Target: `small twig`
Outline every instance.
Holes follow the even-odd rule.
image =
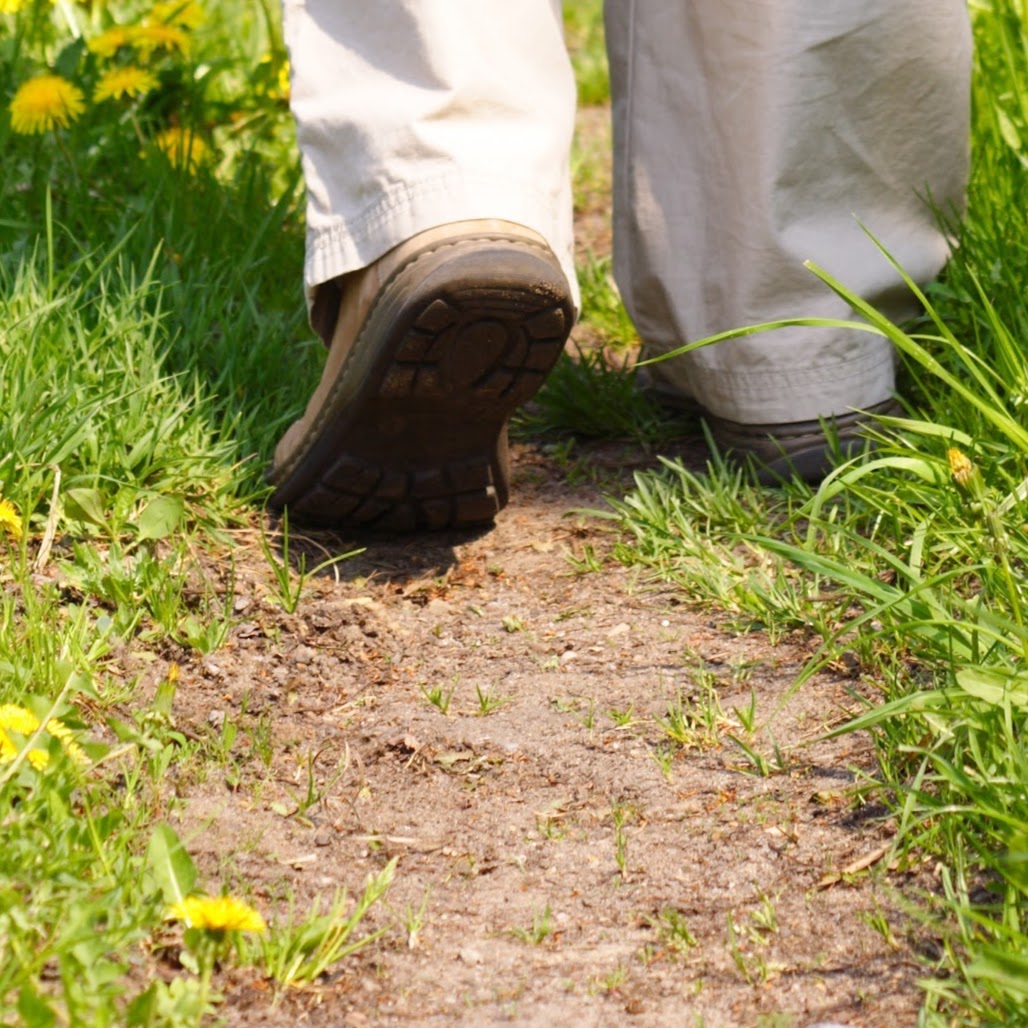
[[[888,854],[894,843],[890,841],[876,849],[845,866],[837,873],[824,876],[818,884],[816,888],[821,889],[827,888],[841,881],[844,877],[853,875],[872,866]]]

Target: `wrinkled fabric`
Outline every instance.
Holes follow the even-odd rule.
[[[616,274],[625,302],[651,355],[733,328],[789,317],[852,318],[851,309],[802,265],[810,259],[876,307],[899,319],[917,312],[898,275],[865,232],[864,226],[919,283],[935,278],[948,256],[948,244],[925,198],[947,211],[961,208],[967,172],[971,39],[965,0],[867,0],[827,3],[822,0],[701,0],[660,5],[624,0],[607,4],[615,135],[614,240]],[[656,373],[721,417],[745,423],[783,423],[874,405],[894,390],[893,352],[887,340],[866,333],[823,328],[788,328],[710,346],[654,367]]]
[[[564,43],[559,0],[374,0],[368,3],[315,0],[284,0],[284,24],[292,71],[291,95],[308,194],[305,280],[309,291],[317,284],[366,265],[421,230],[452,222],[484,218],[512,221],[536,230],[548,241],[570,281],[574,281],[571,190],[569,155],[574,125],[575,85]]]
[[[967,175],[970,32],[965,0],[670,0],[664,3],[608,0],[606,14],[613,97],[615,275],[648,353],[660,353],[719,331],[786,317],[852,317],[849,308],[802,266],[811,259],[871,303],[900,318],[915,312],[900,279],[860,226],[864,225],[919,283],[933,279],[947,258],[948,244],[924,198],[947,210],[960,210]],[[574,119],[574,88],[556,0],[379,0],[369,5],[326,0],[284,0],[286,34],[293,67],[292,99],[308,190],[307,288],[363,266],[418,231],[457,220],[496,218],[522,223],[542,234],[574,281],[569,149]],[[790,328],[721,343],[653,367],[658,377],[700,400],[714,415],[746,423],[782,423],[871,406],[894,390],[894,357],[889,343],[868,333],[821,328]]]

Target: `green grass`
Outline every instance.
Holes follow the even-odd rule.
[[[0,398],[0,520],[25,529],[0,531],[0,1020],[28,1024],[196,1024],[213,1010],[212,956],[253,965],[275,983],[305,982],[358,946],[376,944],[357,922],[385,893],[393,869],[369,881],[350,914],[338,896],[326,911],[290,912],[260,937],[182,935],[184,962],[170,984],[143,982],[138,968],[179,940],[163,915],[187,891],[220,893],[222,882],[203,881],[168,822],[167,774],[200,775],[209,762],[231,765],[232,721],[209,739],[186,736],[171,717],[176,684],[171,672],[147,705],[117,667],[121,654],[217,650],[232,624],[223,583],[205,583],[197,552],[219,553],[232,584],[228,529],[253,522],[266,493],[262,469],[282,428],[302,405],[323,355],[306,326],[300,287],[303,252],[302,190],[289,113],[279,87],[283,53],[275,5],[226,0],[193,32],[189,55],[157,51],[149,60],[160,86],[139,99],[95,104],[88,99],[107,65],[81,44],[115,22],[135,23],[149,8],[132,0],[86,5],[33,2],[0,21]],[[1028,47],[1018,8],[975,4],[979,67],[975,83],[974,179],[959,252],[942,280],[928,290],[926,319],[901,331],[868,312],[872,327],[893,337],[903,356],[912,417],[891,421],[876,461],[838,473],[817,495],[799,483],[770,493],[716,457],[705,475],[670,462],[613,507],[624,532],[618,554],[674,581],[690,599],[729,610],[739,631],[812,632],[822,646],[796,688],[844,647],[865,670],[851,726],[873,732],[881,764],[876,787],[896,804],[898,854],[940,864],[940,894],[931,903],[945,956],[925,973],[927,1023],[1022,1023],[1028,1014],[1028,753],[1026,747],[1028,616],[1023,579],[1028,560],[1028,432],[1021,426],[1028,395],[1027,207]],[[668,422],[639,396],[631,377],[596,355],[561,363],[541,397],[532,430],[611,434],[653,445],[667,438]],[[65,128],[37,136],[14,133],[6,108],[23,81],[55,69],[84,91],[84,111]],[[599,0],[567,6],[568,35],[583,104],[608,97]],[[583,273],[586,319],[605,347],[633,338],[602,261]],[[286,532],[281,548],[266,542],[268,592],[284,610],[297,607],[308,572],[290,573]],[[155,141],[176,125],[205,143],[205,159],[184,168],[160,152]],[[667,735],[707,728],[718,701],[711,691],[698,711],[668,708]],[[274,744],[266,723],[248,726],[255,758],[267,769]],[[946,451],[955,445],[975,464],[955,483]],[[546,910],[520,936],[539,943],[550,929]],[[490,713],[503,697],[478,695],[479,713]],[[293,374],[273,376],[287,354]]]
[[[565,35],[574,70],[579,103],[583,105],[598,105],[608,102],[610,97],[608,67],[604,39],[603,12],[602,0],[566,0],[564,7]]]
[[[259,77],[251,84],[249,69],[274,66],[261,58],[278,52],[260,6],[240,5],[220,11],[195,31],[189,59],[158,53],[148,62],[161,81],[158,90],[137,100],[89,102],[90,93],[109,62],[70,41],[69,12],[76,30],[89,39],[113,22],[130,23],[148,8],[129,3],[83,7],[32,5],[0,23],[1,90],[9,97],[23,80],[44,70],[47,55],[86,96],[86,111],[66,128],[40,136],[16,134],[5,116],[0,122],[5,158],[0,176],[4,216],[0,221],[0,276],[15,320],[30,302],[44,307],[32,319],[47,332],[67,317],[97,321],[113,304],[115,318],[150,319],[148,347],[153,371],[179,380],[176,388],[235,449],[218,457],[227,467],[246,462],[229,476],[240,490],[261,484],[262,464],[277,432],[302,401],[320,356],[306,329],[300,284],[303,251],[302,190],[291,122],[285,102]],[[163,155],[153,141],[174,125],[195,134],[205,145],[206,159],[190,173]],[[297,374],[270,379],[266,372],[288,346]],[[39,328],[16,320],[5,322],[4,348]],[[120,335],[120,322],[114,319],[107,331]]]
[[[639,476],[635,491],[612,505],[626,535],[619,556],[676,582],[691,600],[728,610],[740,629],[763,628],[772,640],[794,630],[821,642],[794,690],[844,651],[859,659],[863,679],[853,695],[855,718],[836,732],[871,730],[880,759],[877,779],[862,785],[896,808],[896,857],[917,861],[927,857],[940,868],[939,895],[923,901],[925,924],[939,936],[943,957],[925,966],[923,1018],[926,1024],[1023,1023],[1028,1015],[1028,671],[1028,597],[1023,576],[1028,560],[1028,434],[1022,423],[1028,389],[1027,312],[1024,285],[1028,271],[1028,185],[1024,164],[1028,127],[1028,24],[1019,5],[999,2],[974,5],[977,58],[974,86],[973,170],[967,216],[959,227],[960,245],[942,279],[925,292],[925,315],[916,325],[894,326],[815,268],[868,321],[867,329],[891,337],[901,355],[911,416],[882,423],[883,442],[874,457],[839,470],[816,492],[797,482],[777,491],[759,489],[746,473],[714,459],[704,475],[670,462],[662,472]]]
[[[630,440],[645,445],[661,442],[695,429],[695,423],[686,417],[674,419],[653,400],[639,390],[634,370],[609,358],[602,350],[582,348],[574,358],[563,354],[532,404],[517,413],[513,427],[516,434],[537,433],[564,434],[587,438]]]
[[[0,355],[0,706],[0,1021],[6,1024],[198,1024],[214,1011],[213,960],[250,964],[278,988],[307,981],[379,936],[362,932],[359,922],[390,886],[391,866],[348,905],[340,893],[324,915],[315,907],[270,920],[261,944],[235,930],[210,934],[165,922],[168,906],[190,892],[221,892],[221,882],[204,882],[166,819],[177,803],[164,787],[168,774],[200,778],[210,762],[237,774],[231,744],[238,722],[200,739],[177,730],[171,713],[177,684],[171,672],[148,705],[135,695],[140,683],[117,667],[127,653],[211,652],[223,645],[233,622],[233,562],[227,530],[253,523],[266,493],[263,468],[277,435],[305,400],[322,355],[306,327],[301,287],[303,251],[302,189],[291,119],[279,85],[283,56],[275,5],[228,2],[209,9],[207,22],[187,31],[189,54],[157,50],[145,59],[159,84],[144,97],[95,103],[91,96],[103,73],[130,56],[100,57],[83,44],[114,24],[136,25],[151,8],[141,3],[57,4],[31,1],[17,14],[0,15]],[[20,85],[41,72],[58,72],[83,93],[83,110],[66,127],[36,135],[15,132],[7,109]],[[308,570],[291,575],[285,525],[280,558],[268,544],[268,591],[287,608],[298,603]],[[160,151],[156,141],[176,127],[204,143],[203,159],[185,167]],[[183,939],[181,968],[170,984],[139,968]],[[266,769],[273,743],[266,724],[245,726]],[[205,580],[217,560],[224,569],[222,582]],[[295,373],[274,374],[286,355]]]
[[[633,324],[625,308],[613,278],[611,257],[597,258],[591,257],[577,269],[582,298],[580,324],[598,336],[604,343],[617,349],[630,350],[638,345],[639,340]]]

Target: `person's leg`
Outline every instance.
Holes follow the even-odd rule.
[[[304,417],[287,432],[275,453],[273,502],[313,521],[387,528],[447,527],[488,521],[507,499],[505,423],[514,407],[533,393],[559,354],[573,319],[575,302],[569,152],[574,116],[574,91],[557,0],[379,0],[368,4],[333,0],[285,0],[285,25],[293,72],[292,98],[308,193],[308,239],[305,279],[314,327],[331,347],[324,374]]]
[[[848,307],[801,265],[810,258],[864,298],[896,318],[915,313],[900,279],[857,223],[862,222],[919,283],[937,275],[949,250],[924,197],[945,208],[961,206],[967,170],[970,38],[966,0],[852,0],[828,5],[818,0],[694,0],[663,5],[607,0],[607,17],[615,122],[615,272],[626,303],[651,356],[715,333],[784,317],[851,317]],[[878,405],[894,392],[893,354],[887,341],[866,333],[795,327],[733,340],[651,367],[661,383],[691,396],[719,420],[773,428]],[[745,448],[746,429],[734,436],[729,425],[728,440]]]

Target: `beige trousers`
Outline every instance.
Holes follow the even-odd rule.
[[[967,172],[970,34],[965,0],[608,0],[606,16],[613,93],[615,273],[625,301],[649,352],[662,352],[716,332],[786,316],[849,317],[849,309],[802,266],[810,258],[873,303],[900,317],[913,311],[898,277],[859,226],[862,222],[919,282],[929,281],[943,266],[948,246],[924,198],[944,208],[960,208]],[[524,224],[543,235],[574,282],[569,150],[574,120],[574,89],[556,0],[374,0],[284,0],[286,37],[293,67],[292,98],[308,191],[308,242],[305,277],[309,297],[320,283],[370,263],[397,243],[428,227],[472,218],[499,218]],[[657,366],[661,375],[721,417],[752,424],[797,421],[881,402],[894,388],[893,353],[886,342],[866,333],[806,328],[781,330],[714,345]]]

